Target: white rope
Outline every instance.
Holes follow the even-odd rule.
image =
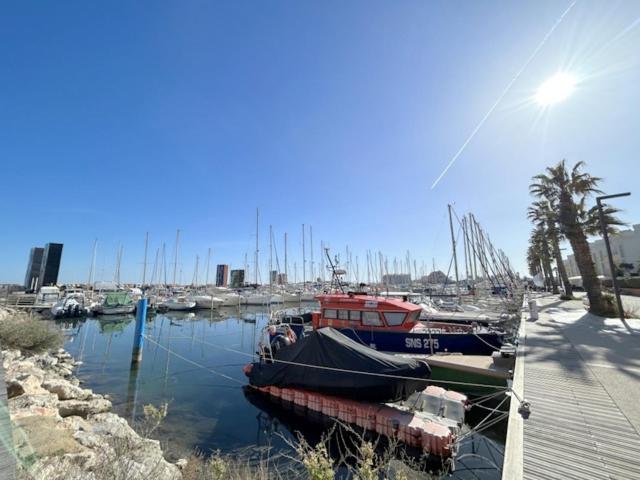
[[[472,332],[474,336],[475,336],[485,344],[496,351],[500,351],[500,349],[491,344],[486,341],[475,332]]]
[[[491,409],[489,414],[480,422],[472,429],[469,432],[457,439],[457,443],[463,440],[469,436],[480,431],[480,427],[496,412],[501,412],[501,416],[496,418],[500,418],[505,415],[503,411],[499,410],[502,405],[511,397],[506,396],[495,408]],[[492,424],[491,425],[495,424],[495,419],[488,423]],[[508,415],[508,412],[506,412],[506,415]]]
[[[148,340],[167,352],[167,353],[172,355],[195,366],[208,371],[213,374],[220,376],[224,378],[238,383],[244,385],[245,383],[237,379],[222,373],[200,364],[181,355],[162,345],[154,340],[150,337],[143,335],[145,339]]]

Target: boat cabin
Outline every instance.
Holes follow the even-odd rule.
[[[330,294],[320,295],[316,297],[320,304],[320,312],[313,312],[313,329],[322,327],[347,328],[352,328],[356,330],[372,329],[408,331],[419,324],[419,319],[422,308],[418,305],[400,300],[353,293],[346,294]]]

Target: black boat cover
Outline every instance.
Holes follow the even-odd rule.
[[[333,328],[328,327],[315,330],[291,345],[280,349],[274,354],[275,363],[257,362],[253,364],[249,377],[250,384],[260,387],[275,386],[282,388],[297,388],[366,401],[377,402],[389,402],[405,399],[416,391],[423,390],[428,384],[423,380],[430,378],[431,370],[426,362],[392,355],[376,351],[349,338]],[[389,376],[370,375],[354,372],[363,372],[387,375]],[[278,362],[278,360],[295,364]]]

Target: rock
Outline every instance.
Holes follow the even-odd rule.
[[[72,370],[66,367],[62,367],[58,369],[59,376],[60,375],[64,377],[70,377],[72,374]]]
[[[84,446],[88,448],[95,448],[101,445],[105,441],[100,437],[92,433],[85,431],[78,431],[73,434],[73,438],[79,443]]]
[[[47,392],[39,395],[31,395],[25,394],[12,398],[8,400],[9,410],[10,416],[12,420],[22,417],[35,415],[42,416],[47,416],[58,417],[58,401],[57,396]]]
[[[68,400],[60,401],[58,405],[59,414],[63,417],[74,416],[80,416],[84,418],[88,416],[110,411],[112,406],[110,401],[102,399],[98,399],[86,401],[78,400]]]
[[[188,464],[188,459],[183,458],[176,460],[175,465],[181,470],[183,470]]]
[[[92,426],[92,431],[95,435],[110,437],[109,444],[113,450],[117,459],[113,468],[117,470],[126,466],[127,478],[136,479],[154,478],[172,480],[179,480],[182,476],[178,467],[165,460],[158,441],[141,438],[129,425],[126,420],[112,413],[104,413],[90,416],[88,421]]]
[[[83,400],[87,399],[92,395],[92,391],[80,388],[65,380],[59,379],[50,379],[43,382],[42,387],[48,391],[57,395],[59,400],[65,400],[76,399]]]
[[[18,349],[10,349],[8,350],[3,350],[2,353],[2,357],[3,361],[11,362],[21,357],[21,351]]]
[[[102,435],[109,435],[114,437],[139,439],[139,435],[132,429],[126,420],[113,413],[101,413],[90,416],[89,421],[93,432]]]
[[[6,381],[8,398],[13,398],[22,394],[33,395],[38,395],[46,393],[46,390],[41,387],[42,379],[41,377],[30,374],[19,374],[16,378],[12,378]]]
[[[73,438],[72,433],[59,419],[52,417],[46,417],[36,415],[22,417],[14,421],[14,440],[17,450],[18,456],[25,458],[34,454],[39,457],[43,457],[68,453],[74,453],[83,451],[84,447]]]

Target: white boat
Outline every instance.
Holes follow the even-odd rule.
[[[162,308],[173,311],[184,311],[191,310],[196,308],[196,301],[190,300],[183,296],[178,297],[173,297],[163,302],[161,305]]]
[[[233,292],[229,292],[217,297],[222,300],[221,306],[234,307],[238,307],[243,302],[243,297],[237,293]]]
[[[60,299],[60,289],[55,286],[44,286],[40,288],[36,297],[34,306],[45,308],[50,308],[57,303]]]
[[[115,315],[130,314],[134,312],[136,307],[128,292],[110,292],[106,294],[101,302],[92,306],[92,310],[94,314],[103,315]]]
[[[298,293],[282,292],[283,302],[288,303],[299,302],[300,300],[300,294]]]
[[[271,302],[271,294],[253,293],[242,297],[241,302],[244,305],[269,305]]]
[[[308,291],[304,291],[300,293],[300,301],[305,302],[309,302],[316,301],[315,296],[318,295],[314,292]]]
[[[218,307],[224,303],[223,299],[211,295],[201,294],[195,295],[190,295],[186,297],[186,301],[193,301],[196,303],[195,308],[200,309],[212,309]]]
[[[59,300],[56,304],[52,306],[50,310],[52,317],[57,318],[63,318],[84,316],[89,312],[85,305],[85,296],[81,293],[72,293]]]
[[[272,294],[270,297],[270,303],[273,304],[284,303],[284,300],[283,295],[279,294]]]

